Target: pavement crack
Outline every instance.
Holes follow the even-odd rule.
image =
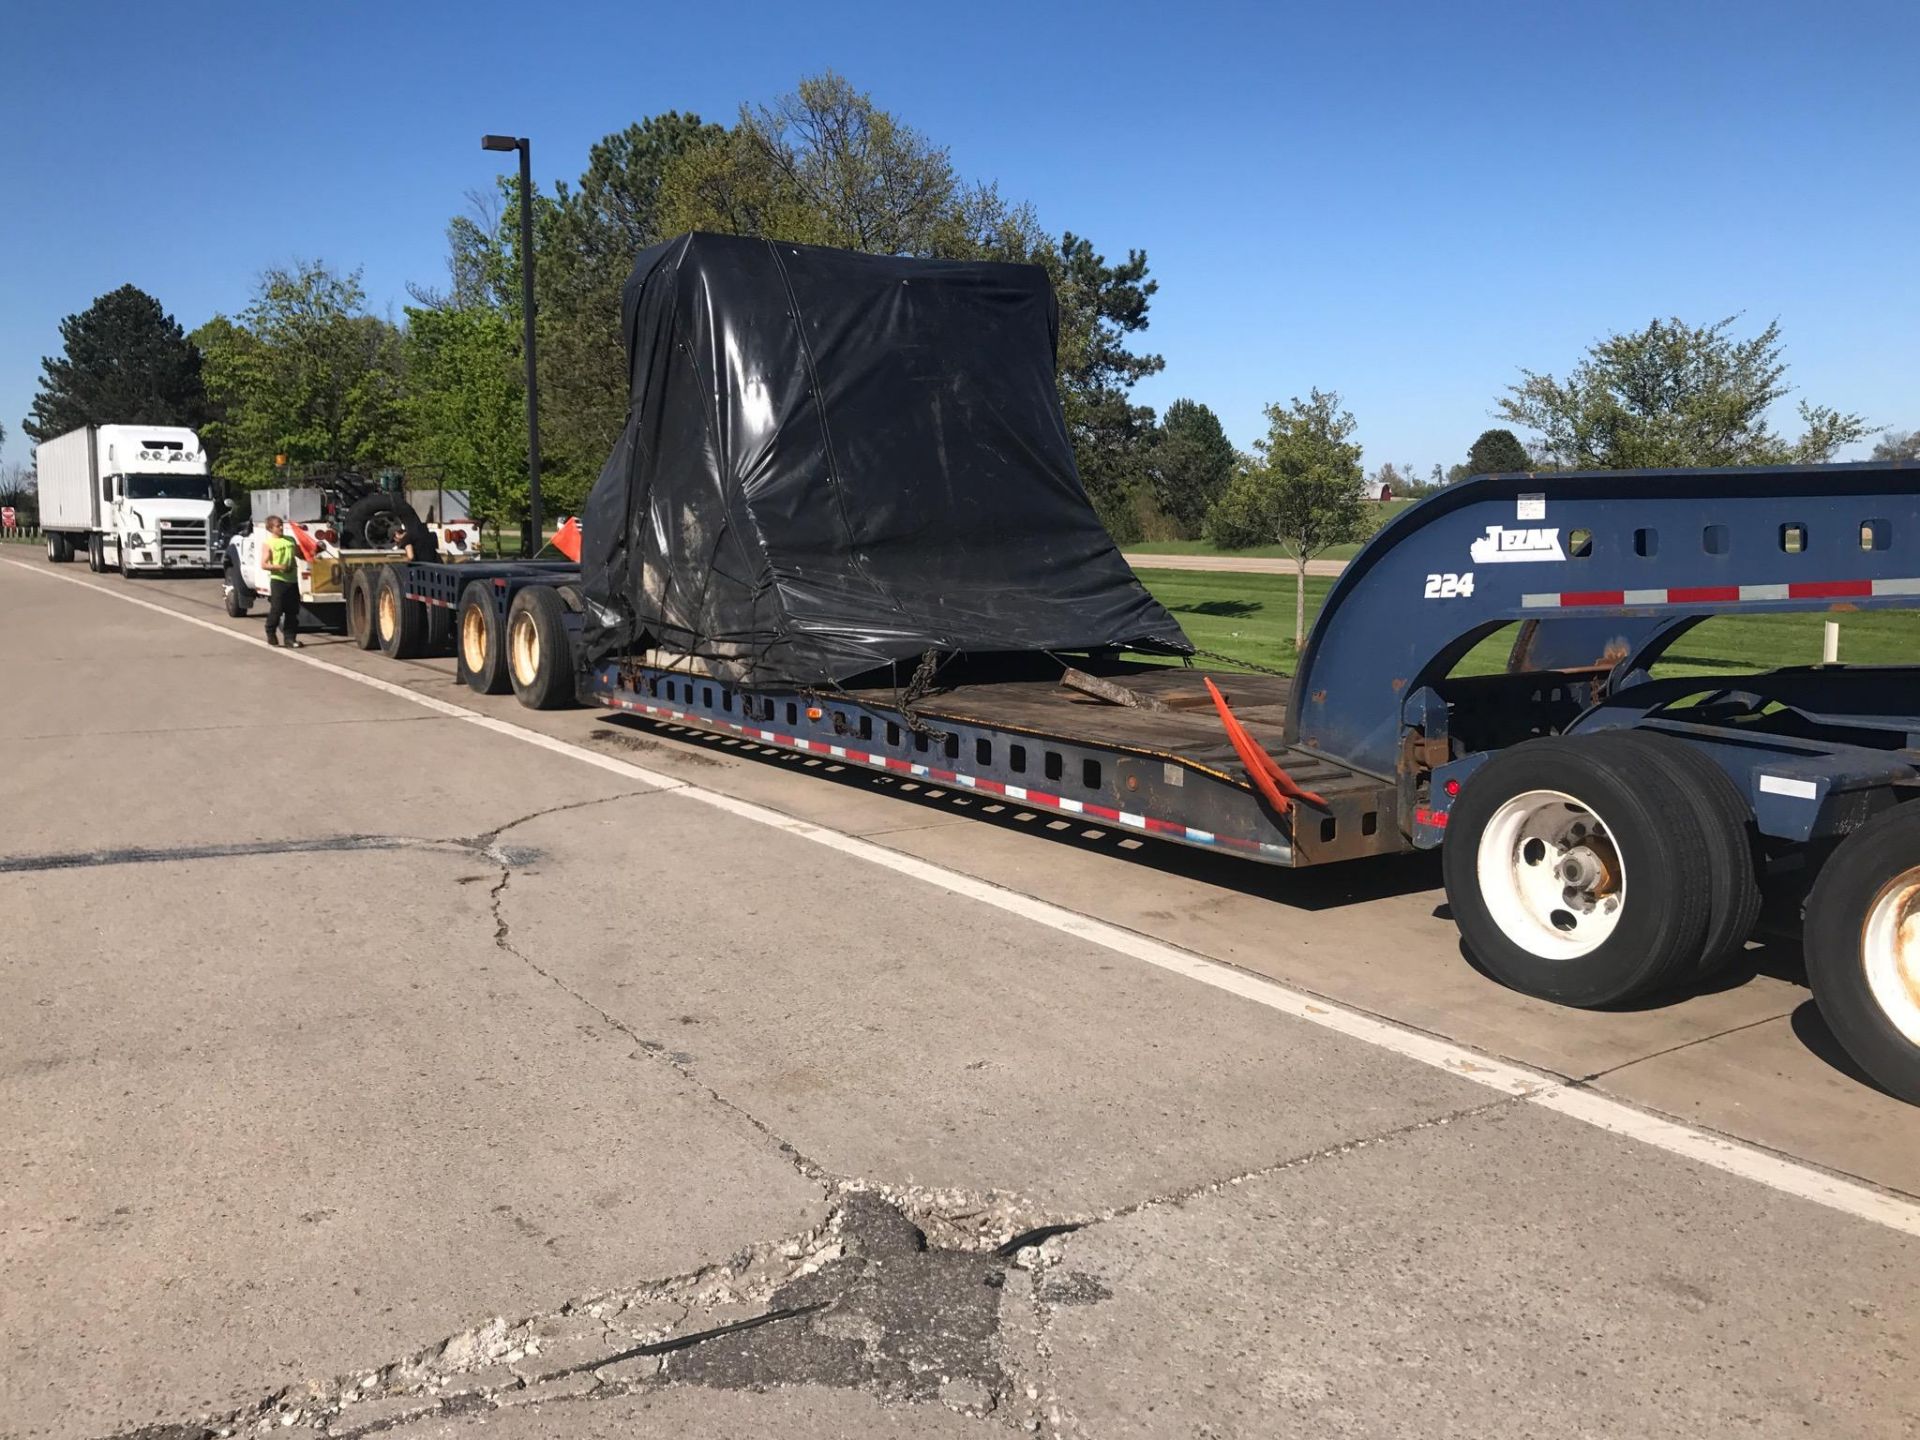
[[[458,853],[487,853],[471,842],[391,835],[350,834],[350,835],[163,847],[133,847],[30,855],[0,856],[0,874],[45,872],[63,870],[309,853],[413,850]]]
[[[1083,1228],[1134,1215],[1156,1208],[1181,1205],[1187,1201],[1282,1173],[1339,1158],[1369,1148],[1393,1142],[1430,1129],[1448,1126],[1456,1121],[1470,1119],[1527,1103],[1529,1095],[1502,1095],[1495,1098],[1343,1140],[1252,1169],[1151,1196],[1124,1206],[1104,1211],[1075,1228]]]
[[[1710,1033],[1689,1038],[1663,1048],[1645,1053],[1567,1081],[1567,1088],[1586,1088],[1605,1078],[1651,1061],[1752,1029],[1768,1025],[1790,1018],[1799,1001],[1795,1005],[1784,1011]]]
[[[497,830],[488,842],[497,864],[501,863],[500,879],[490,890],[490,905],[495,924],[494,939],[496,946],[597,1016],[606,1026],[634,1043],[633,1056],[666,1065],[684,1083],[700,1092],[710,1102],[736,1118],[793,1167],[803,1178],[829,1192],[843,1179],[810,1158],[761,1119],[693,1074],[690,1067],[553,971],[545,967],[513,942],[511,923],[504,910],[515,867],[511,854],[499,853]],[[521,824],[534,816],[511,823]],[[578,805],[555,809],[578,809]]]
[[[664,793],[678,786],[658,786],[654,788],[627,790],[613,794],[543,807],[502,823],[473,837],[461,838],[455,841],[486,854],[497,845],[501,837],[510,831],[542,818]]]

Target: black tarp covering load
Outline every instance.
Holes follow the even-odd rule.
[[[583,584],[594,623],[583,638],[590,662],[654,647],[701,656],[718,677],[746,685],[830,683],[932,651],[980,653],[1117,647],[1190,654],[1180,626],[1139,584],[1091,508],[1078,478],[1053,381],[1058,317],[1044,271],[1020,265],[899,259],[695,232],[642,252],[622,296],[631,385],[628,422],[590,497],[583,520]]]

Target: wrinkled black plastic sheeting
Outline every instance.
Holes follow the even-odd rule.
[[[1058,315],[1044,272],[1033,266],[901,259],[695,232],[642,252],[623,294],[623,321],[631,372],[630,418],[590,497],[584,517],[583,587],[593,621],[583,638],[587,664],[654,646],[701,656],[720,679],[743,685],[835,683],[933,651],[979,653],[1129,649],[1186,655],[1193,649],[1177,623],[1139,584],[1091,508],[1079,479],[1053,382]]]

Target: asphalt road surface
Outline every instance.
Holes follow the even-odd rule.
[[[0,1434],[71,1439],[298,1433],[505,1440],[552,1436],[1911,1436],[1920,1397],[1920,1118],[1850,1073],[1777,945],[1707,992],[1624,1013],[1570,1013],[1503,992],[1462,961],[1426,860],[1278,874],[916,784],[584,710],[540,714],[454,686],[450,660],[395,663],[324,635],[288,654],[221,614],[213,580],[125,582],[0,548],[0,1338]]]

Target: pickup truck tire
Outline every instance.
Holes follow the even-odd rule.
[[[1820,1013],[1848,1056],[1885,1090],[1908,1103],[1920,1104],[1920,803],[1906,801],[1870,820],[1835,849],[1815,878],[1805,913],[1803,940],[1808,976]]]
[[[1523,743],[1495,756],[1469,777],[1451,812],[1442,859],[1448,901],[1468,953],[1496,980],[1523,993],[1584,1009],[1623,1004],[1687,977],[1700,954],[1708,922],[1706,839],[1695,809],[1667,769],[1590,738],[1546,738]]]
[[[236,570],[230,568],[224,573],[223,592],[225,613],[230,617],[241,618],[249,616],[254,593],[245,586]]]
[[[537,709],[551,709],[574,704],[577,698],[571,639],[565,624],[566,607],[554,588],[530,585],[516,593],[508,609],[506,629],[508,668],[514,691],[523,705]]]
[[[371,651],[381,647],[376,621],[376,602],[375,591],[377,575],[363,566],[348,571],[345,594],[348,632],[354,644],[362,650]]]
[[[496,695],[507,693],[512,687],[507,665],[506,645],[490,587],[485,581],[472,581],[463,590],[457,611],[454,639],[469,688],[480,694]]]
[[[1585,739],[1617,746],[1643,763],[1661,767],[1696,806],[1705,841],[1708,876],[1708,920],[1702,948],[1689,973],[1697,981],[1718,973],[1743,952],[1757,922],[1763,905],[1761,855],[1757,830],[1751,808],[1725,770],[1685,740],[1647,730],[1603,731]]]
[[[380,568],[374,590],[376,625],[381,651],[391,658],[410,659],[420,657],[425,651],[427,630],[426,607],[422,602],[406,598],[404,566],[391,565]]]

